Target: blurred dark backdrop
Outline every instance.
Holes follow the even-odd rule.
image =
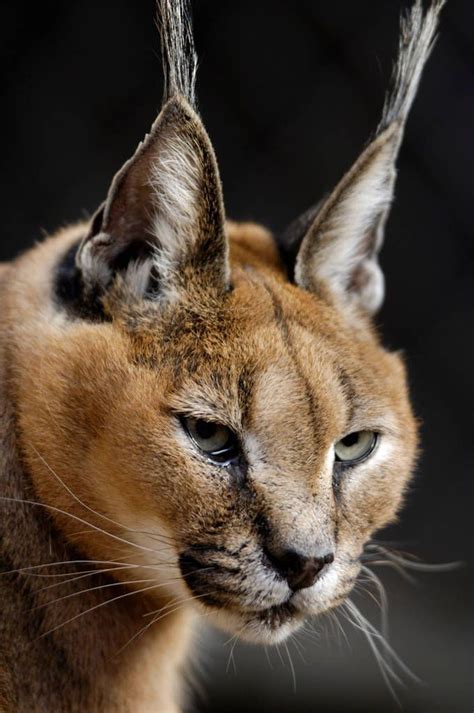
[[[474,354],[472,341],[473,271],[473,214],[472,175],[474,111],[474,56],[473,49],[474,3],[470,0],[450,0],[443,12],[440,37],[429,64],[410,118],[400,158],[396,201],[389,221],[383,258],[389,293],[379,320],[387,345],[406,350],[417,412],[423,421],[423,456],[400,523],[382,535],[431,563],[471,559],[473,431],[472,419]],[[232,218],[259,220],[277,231],[332,187],[356,156],[378,122],[397,42],[399,0],[296,0],[196,0],[194,10],[197,46],[200,58],[198,93],[204,119],[219,157],[228,213]],[[104,196],[111,177],[146,132],[160,104],[161,76],[153,0],[45,0],[34,5],[6,0],[0,7],[2,121],[2,222],[0,259],[9,259],[58,226],[91,213]],[[379,712],[397,710],[363,636],[346,627],[349,644],[317,622],[315,638],[301,637],[306,664],[290,642],[297,692],[285,650],[269,652],[239,645],[227,670],[231,647],[222,636],[202,637],[204,693],[199,702],[201,712]],[[425,682],[397,688],[404,711],[472,712],[472,630],[469,564],[454,572],[418,575],[414,586],[391,574],[383,577],[389,592],[392,642],[402,658]],[[365,612],[376,623],[378,610],[366,597]]]

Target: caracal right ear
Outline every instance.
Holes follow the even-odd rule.
[[[395,166],[409,110],[415,96],[423,68],[432,48],[439,14],[445,0],[434,0],[424,14],[421,0],[417,0],[408,14],[402,18],[399,54],[394,74],[394,88],[386,101],[382,118],[374,138],[334,190],[318,207],[314,212],[295,224],[296,231],[304,230],[304,234],[287,236],[287,240],[294,245],[301,240],[294,270],[294,281],[305,290],[316,292],[326,290],[337,300],[346,306],[352,306],[369,314],[375,313],[381,305],[384,297],[384,278],[378,262],[378,255],[383,241],[385,224],[394,193]]]

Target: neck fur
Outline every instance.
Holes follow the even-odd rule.
[[[29,711],[33,710],[101,712],[116,711],[178,713],[183,695],[182,668],[189,643],[190,615],[187,611],[175,612],[136,635],[151,620],[143,615],[154,608],[142,594],[134,593],[117,583],[73,548],[55,528],[46,508],[39,501],[28,473],[23,465],[17,442],[15,411],[12,400],[7,367],[10,363],[0,330],[0,534],[0,710]],[[35,501],[37,506],[23,501]]]

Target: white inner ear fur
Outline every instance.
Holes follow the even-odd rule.
[[[195,245],[197,237],[197,228],[199,195],[202,178],[202,168],[200,164],[199,148],[193,145],[190,139],[182,135],[175,134],[163,138],[153,168],[151,180],[157,206],[153,220],[153,232],[159,243],[154,259],[160,274],[167,278],[171,277],[180,258]]]
[[[101,237],[109,237],[99,233],[94,239],[86,242],[81,246],[79,254],[79,262],[81,270],[87,284],[91,286],[99,285],[107,285],[111,277],[112,273],[107,260],[101,254],[97,252],[96,245],[97,241],[100,241]]]
[[[389,138],[380,148],[369,163],[345,190],[343,195],[332,209],[321,227],[319,247],[314,253],[313,273],[317,278],[326,282],[332,291],[341,296],[347,294],[352,276],[356,270],[363,267],[366,279],[357,296],[359,303],[370,312],[375,311],[382,302],[384,294],[383,276],[376,260],[376,255],[382,236],[384,217],[387,213],[393,197],[393,188],[395,173],[393,164],[394,148],[394,141]],[[369,231],[378,233],[367,255],[365,244]]]
[[[149,243],[153,250],[152,255],[149,259],[130,263],[125,271],[124,280],[130,292],[139,299],[144,295],[149,284],[151,270],[154,265],[164,284],[160,292],[160,300],[173,301],[179,297],[176,287],[176,270],[182,257],[194,248],[197,239],[198,210],[203,174],[200,149],[190,137],[174,132],[160,138],[159,150],[153,160],[150,182],[153,195],[152,217],[150,221],[151,231]],[[112,276],[107,258],[114,252],[114,246],[110,244],[110,236],[106,234],[99,234],[83,245],[80,254],[81,268],[89,284],[107,284]],[[105,250],[101,250],[101,241],[107,244]]]

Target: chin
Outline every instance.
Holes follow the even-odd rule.
[[[227,607],[219,610],[206,608],[210,619],[217,627],[236,636],[241,639],[251,643],[268,645],[280,643],[298,630],[303,624],[307,616],[288,602],[280,605],[256,611]]]

